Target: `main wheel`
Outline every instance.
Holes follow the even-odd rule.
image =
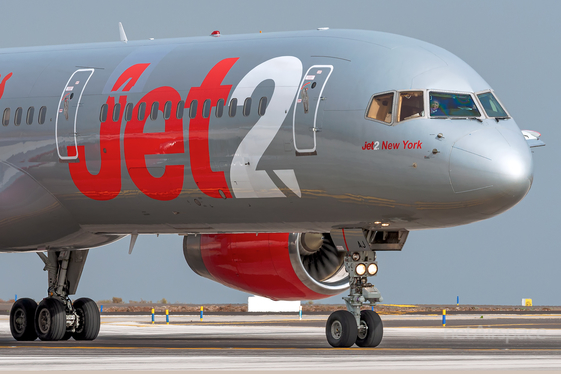
[[[356,341],[356,345],[360,347],[374,347],[378,346],[381,342],[383,337],[383,324],[381,319],[379,315],[375,312],[371,310],[361,310],[361,325],[364,325],[365,329],[360,329]]]
[[[44,298],[39,304],[35,313],[35,330],[38,337],[44,341],[57,341],[62,339],[66,332],[66,316],[64,304],[58,300],[51,298]]]
[[[36,339],[37,335],[35,331],[34,320],[35,312],[37,308],[37,304],[34,300],[27,298],[20,298],[13,305],[10,312],[10,330],[14,338],[19,341],[32,341]]]
[[[74,308],[78,318],[78,323],[75,331],[73,334],[74,340],[93,340],[97,338],[100,328],[100,313],[97,304],[92,300],[88,298],[79,298],[73,304]]]
[[[333,312],[328,319],[326,326],[326,334],[329,344],[334,347],[350,347],[356,342],[358,330],[355,317],[349,312],[344,310]]]

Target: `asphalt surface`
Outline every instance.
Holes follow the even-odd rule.
[[[244,315],[208,316],[201,322],[197,316],[172,316],[168,326],[163,316],[157,316],[155,324],[150,323],[150,316],[103,316],[99,338],[92,342],[79,342],[72,340],[64,342],[17,342],[11,338],[7,316],[0,316],[0,370],[71,370],[142,370],[154,371],[177,370],[322,370],[347,371],[353,369],[425,370],[490,369],[561,369],[561,315],[452,315],[447,317],[447,325],[443,328],[440,315],[382,316],[384,327],[384,339],[378,348],[364,348],[334,349],[327,344],[324,330],[328,315],[309,315],[300,320],[295,315]]]

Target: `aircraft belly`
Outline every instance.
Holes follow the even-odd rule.
[[[79,248],[81,244],[97,243],[98,245],[112,240],[102,237],[95,238],[89,233],[84,232],[76,222],[66,208],[49,192],[27,173],[5,162],[0,162],[0,251],[11,251],[36,250],[41,247],[46,248],[52,245],[58,247]]]

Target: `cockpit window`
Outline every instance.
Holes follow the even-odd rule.
[[[508,114],[506,112],[502,107],[492,92],[482,93],[477,95],[488,117],[493,117],[497,118],[499,117],[508,118]]]
[[[434,118],[441,117],[480,117],[481,115],[471,95],[467,94],[436,92],[430,92],[430,116]]]
[[[406,120],[425,116],[424,115],[424,107],[423,92],[419,91],[407,91],[403,92],[400,92],[398,108],[398,122]]]
[[[390,124],[392,121],[393,104],[394,98],[394,92],[390,93],[386,93],[374,96],[372,100],[369,108],[367,114],[367,118],[369,118],[384,122]]]

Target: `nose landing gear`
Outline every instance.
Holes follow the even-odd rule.
[[[361,310],[362,305],[372,305],[383,300],[379,291],[372,284],[368,283],[367,277],[375,275],[378,270],[375,251],[358,251],[351,254],[347,254],[345,258],[345,268],[349,275],[350,291],[349,296],[343,297],[347,307],[346,311],[342,310],[331,313],[326,325],[326,334],[329,344],[334,347],[350,347],[354,344],[360,347],[376,347],[381,343],[383,335],[383,324],[378,314],[371,310]]]
[[[44,341],[51,341],[68,340],[71,336],[76,340],[93,340],[97,337],[100,327],[100,314],[96,304],[93,300],[86,298],[79,298],[73,304],[68,296],[75,294],[87,255],[88,250],[81,251],[49,251],[47,256],[42,253],[38,253],[45,264],[44,270],[48,271],[48,297],[44,298],[38,305],[34,300],[26,298],[19,299],[14,304],[10,313],[10,329],[13,337],[19,341],[34,341],[37,337]]]

